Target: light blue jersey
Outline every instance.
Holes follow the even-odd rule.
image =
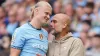
[[[48,34],[46,30],[42,29],[38,30],[31,26],[31,25],[29,22],[16,29],[12,37],[11,49],[12,48],[20,49],[21,51],[20,56],[37,56],[37,54],[40,54],[41,56],[45,56],[47,52],[48,46],[48,39],[47,41]]]

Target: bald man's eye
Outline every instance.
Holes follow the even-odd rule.
[[[57,23],[57,21],[55,20],[53,20],[50,22]]]

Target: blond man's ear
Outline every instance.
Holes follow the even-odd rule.
[[[30,18],[33,18],[34,14],[34,6],[32,6],[30,12]]]

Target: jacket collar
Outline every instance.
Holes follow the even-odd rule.
[[[72,37],[72,33],[70,32],[67,34],[59,40],[55,40],[54,38],[53,42],[58,43],[62,43],[66,41],[68,39]]]

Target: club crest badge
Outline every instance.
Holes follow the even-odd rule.
[[[41,34],[39,34],[40,39],[42,40],[43,39],[43,35]]]

